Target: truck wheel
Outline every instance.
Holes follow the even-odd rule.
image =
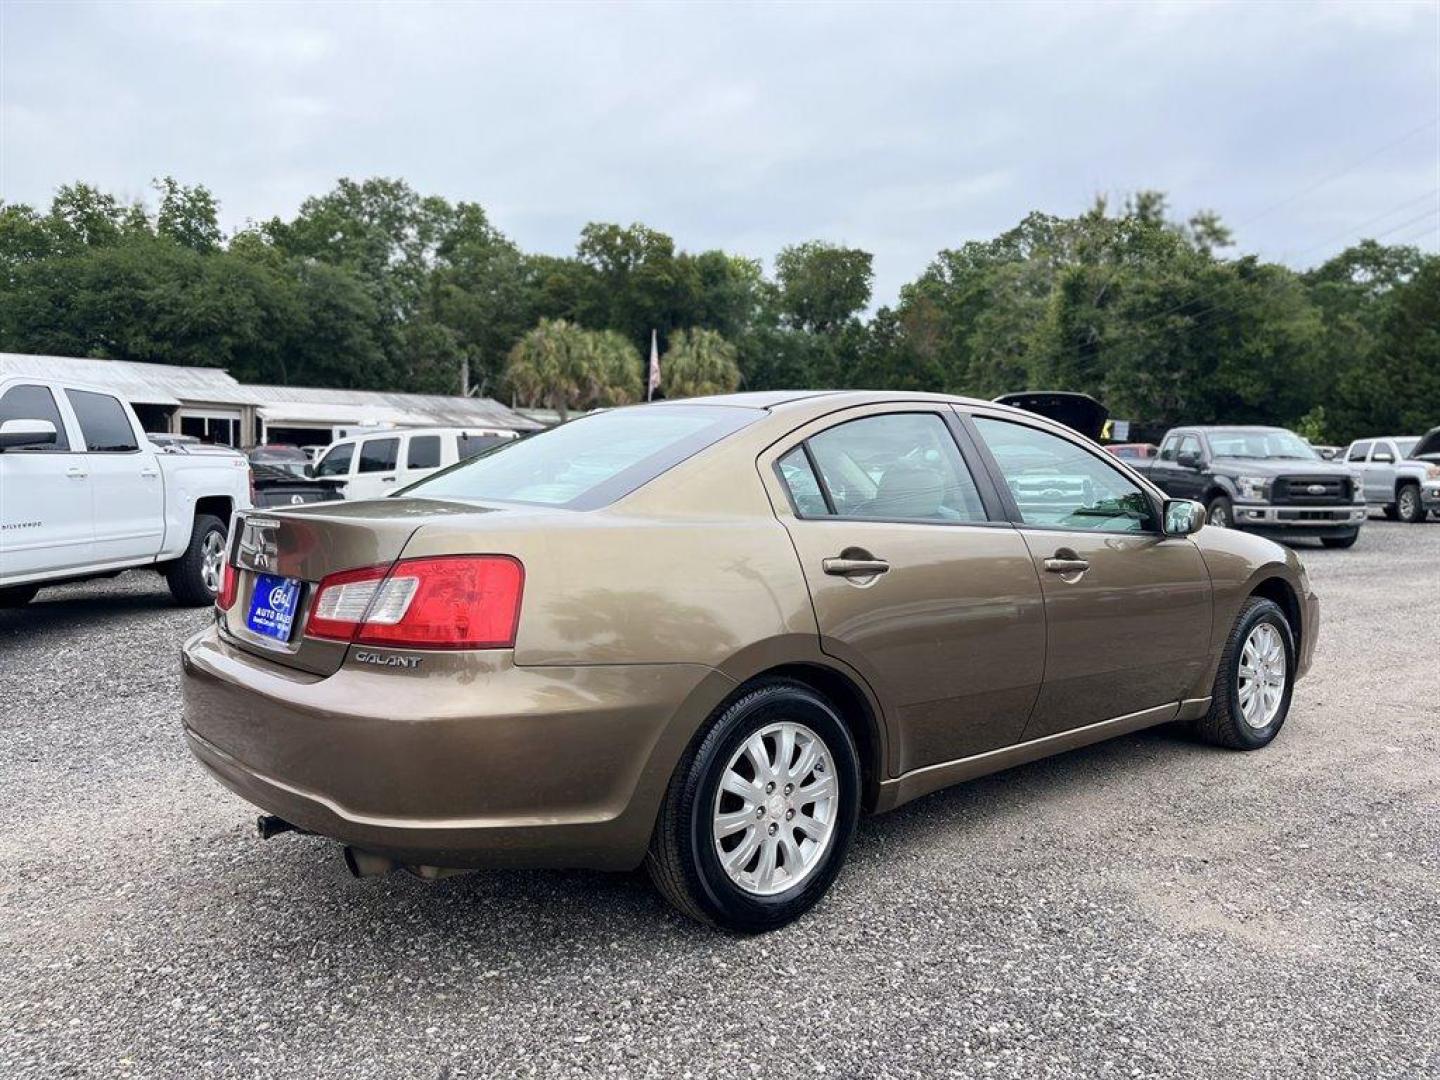
[[[1296,662],[1294,634],[1282,609],[1271,600],[1251,596],[1242,607],[1226,643],[1213,688],[1210,710],[1204,718],[1195,722],[1194,729],[1201,738],[1216,745],[1243,750],[1259,749],[1273,740],[1284,723],[1290,705]]]
[[[1329,536],[1321,538],[1322,545],[1327,548],[1344,549],[1352,547],[1358,539],[1359,533],[1358,529],[1347,534],[1339,536]]]
[[[39,585],[24,585],[0,589],[0,609],[9,608],[18,608],[27,605],[39,591]]]
[[[833,708],[806,685],[777,678],[759,684],[715,716],[677,768],[659,814],[646,864],[657,889],[679,910],[699,920],[733,931],[752,933],[779,927],[799,917],[824,895],[842,865],[857,819],[861,792],[858,756],[852,736]]]
[[[1402,523],[1413,524],[1423,522],[1426,516],[1426,512],[1421,501],[1419,486],[1411,482],[1401,486],[1398,491],[1396,505],[1398,518]]]
[[[213,516],[199,513],[195,520],[189,545],[181,557],[167,566],[165,572],[170,591],[177,602],[186,606],[205,606],[213,603],[219,591],[224,563],[227,530],[225,524]]]
[[[1234,520],[1233,503],[1227,496],[1219,495],[1212,499],[1206,506],[1206,520],[1208,524],[1223,528],[1233,528]]]

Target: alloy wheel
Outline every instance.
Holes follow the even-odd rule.
[[[218,594],[222,580],[225,551],[225,541],[222,534],[212,531],[206,535],[202,543],[200,576],[205,588],[212,593]]]
[[[1407,522],[1415,520],[1418,500],[1418,496],[1413,486],[1404,486],[1399,494],[1398,511],[1400,519]]]
[[[1246,724],[1255,729],[1267,728],[1279,713],[1286,689],[1288,664],[1285,646],[1278,630],[1269,622],[1260,622],[1251,630],[1242,648],[1238,672],[1238,695],[1241,713]]]
[[[1217,527],[1226,528],[1230,526],[1229,516],[1223,503],[1218,502],[1211,507],[1208,517],[1208,523]]]
[[[770,896],[791,889],[809,877],[822,860],[832,840],[840,813],[840,791],[831,752],[819,735],[805,725],[786,721],[772,724],[752,734],[732,756],[723,773],[713,808],[712,833],[716,855],[729,880],[752,895]]]

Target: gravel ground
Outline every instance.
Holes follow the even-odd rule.
[[[1247,755],[1200,747],[1166,730],[1143,733],[961,786],[862,825],[848,866],[828,900],[796,926],[756,939],[722,937],[670,913],[639,874],[483,873],[427,885],[402,877],[352,881],[333,846],[312,837],[253,838],[253,810],[206,778],[179,738],[176,646],[207,614],[173,609],[162,581],[147,572],[47,592],[26,612],[0,612],[0,917],[0,1076],[655,1076],[1434,1077],[1440,1074],[1440,783],[1436,647],[1440,640],[1440,524],[1406,526],[1373,520],[1353,551],[1302,550],[1325,608],[1315,672],[1297,688],[1288,728],[1269,750]]]

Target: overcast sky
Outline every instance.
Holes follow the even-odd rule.
[[[166,173],[216,192],[226,228],[295,209],[340,177],[401,176],[422,192],[481,202],[498,225],[526,249],[566,254],[586,221],[644,221],[691,250],[718,247],[770,260],[781,245],[816,238],[860,246],[876,254],[876,302],[885,303],[942,248],[997,234],[1032,209],[1070,215],[1102,193],[1162,188],[1179,214],[1212,207],[1236,228],[1240,249],[1307,266],[1364,234],[1436,248],[1440,235],[1440,3],[1351,4],[696,5],[63,4],[0,0],[0,197],[44,206],[57,185],[81,178],[128,197],[146,195],[149,179]]]

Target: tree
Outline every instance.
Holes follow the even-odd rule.
[[[543,319],[516,343],[509,355],[504,378],[515,395],[526,404],[554,409],[563,423],[571,409],[578,407],[598,380],[593,370],[593,354],[590,341],[580,328],[566,321]]]
[[[833,333],[862,310],[870,299],[873,274],[871,254],[858,249],[841,247],[818,241],[813,241],[783,248],[776,259],[776,275],[780,293],[780,311],[793,328],[822,334]]]
[[[218,205],[211,192],[203,186],[184,187],[168,176],[153,184],[161,196],[156,222],[156,234],[196,252],[207,253],[218,251],[223,237],[218,222]]]
[[[598,332],[587,332],[585,336],[589,354],[584,362],[587,384],[584,388],[583,403],[588,407],[616,406],[629,404],[640,400],[644,393],[643,362],[639,352],[622,333],[607,330]]]
[[[733,392],[739,387],[740,372],[736,359],[736,349],[715,331],[701,328],[685,329],[672,334],[670,344],[662,360],[662,385],[668,398],[700,396]]]

